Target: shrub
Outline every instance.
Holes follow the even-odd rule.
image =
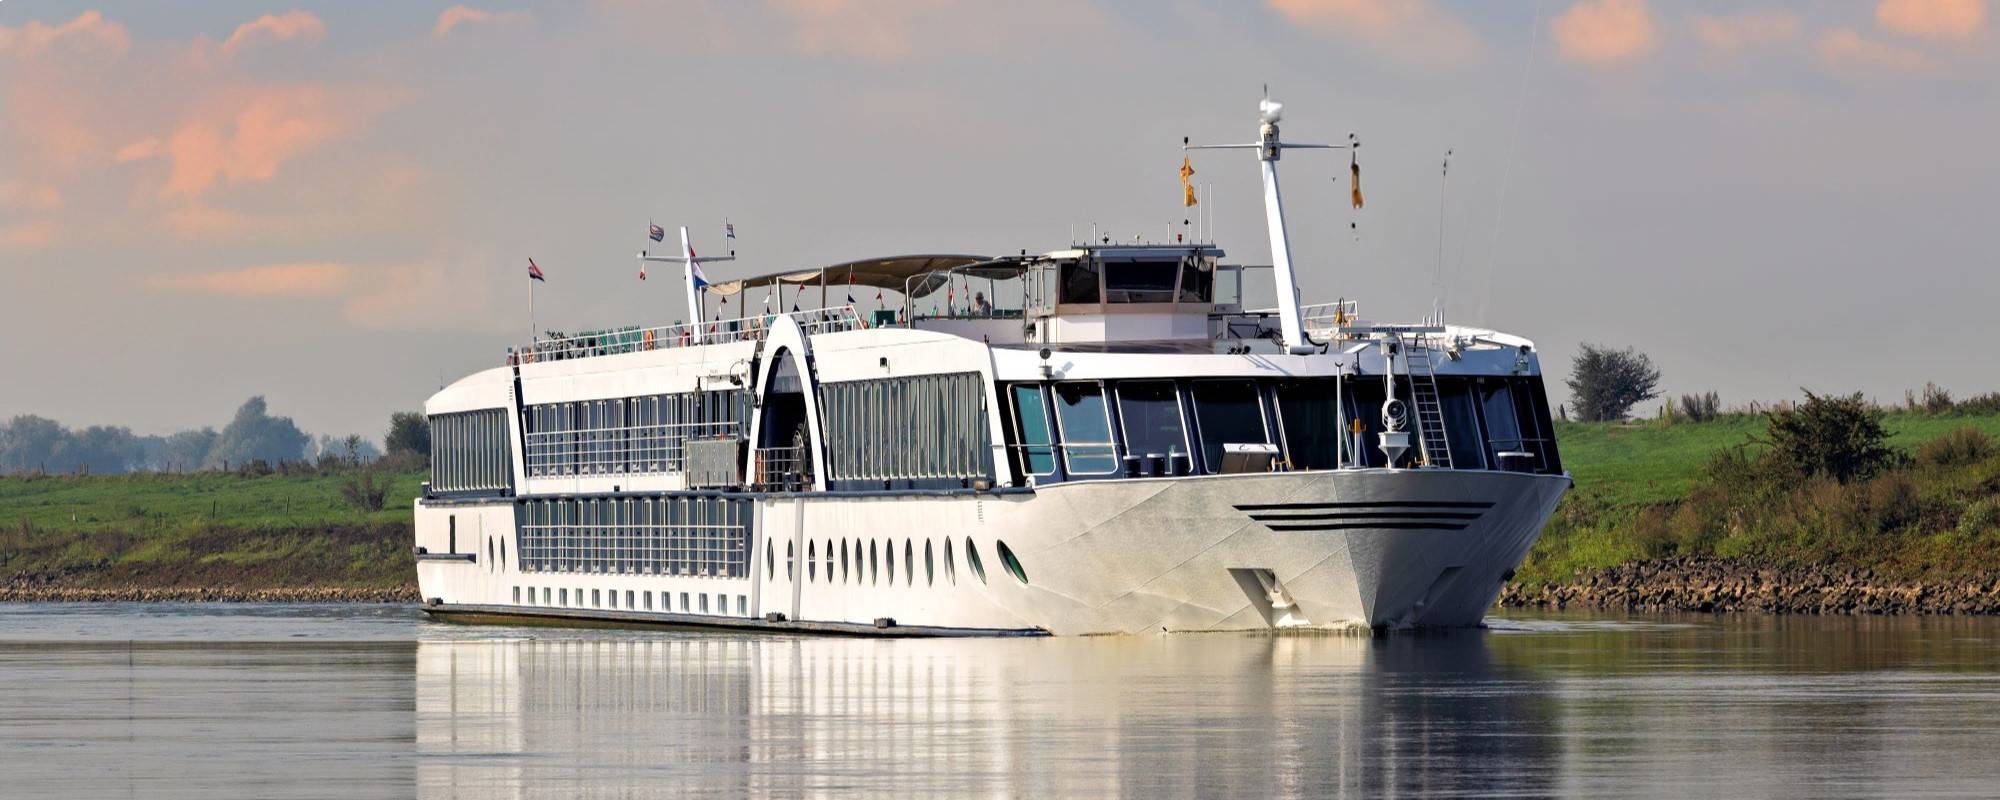
[[[1927,382],[1922,392],[1921,405],[1922,410],[1931,414],[1942,414],[1954,410],[1954,403],[1948,391],[1932,382]]]
[[[1996,451],[1994,443],[1983,431],[1968,426],[1947,433],[1937,438],[1924,442],[1917,448],[1915,456],[1917,463],[1933,467],[1948,467],[1966,465],[1981,462],[1993,456]]]
[[[1993,415],[2000,414],[2000,392],[1990,392],[1973,396],[1960,401],[1956,405],[1956,411],[1961,414],[1978,415]]]
[[[2000,497],[1987,497],[1970,504],[1961,515],[1957,530],[1960,534],[1968,537],[1977,536],[2000,527]]]
[[[1701,394],[1682,394],[1679,399],[1679,415],[1693,422],[1707,422],[1720,416],[1720,405],[1719,396],[1714,390]]]
[[[1585,422],[1623,419],[1635,404],[1659,396],[1657,385],[1661,376],[1648,357],[1630,348],[1615,350],[1602,346],[1584,343],[1572,362],[1572,373],[1566,382],[1571,391],[1577,419]]]
[[[1806,391],[1807,402],[1792,408],[1769,412],[1766,434],[1775,456],[1802,475],[1824,475],[1842,483],[1871,477],[1894,462],[1897,454],[1885,445],[1887,435],[1882,425],[1882,412],[1866,403],[1859,392],[1844,397],[1822,396]]]
[[[363,468],[354,471],[341,486],[342,493],[349,503],[364,511],[380,511],[384,506],[389,484],[387,480],[377,483],[373,469]]]

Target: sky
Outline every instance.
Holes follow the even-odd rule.
[[[1452,320],[1536,339],[1555,394],[1580,342],[1639,348],[1662,368],[1666,393],[1719,391],[1725,404],[1796,397],[1800,387],[1894,400],[1932,380],[1961,395],[2000,389],[1991,343],[2000,274],[1991,228],[2000,178],[2000,34],[1986,0],[1481,0],[1330,0],[950,3],[926,0],[505,4],[0,1],[0,416],[28,413],[155,434],[221,422],[252,393],[315,434],[381,436],[391,411],[415,409],[444,382],[499,363],[529,333],[526,258],[548,273],[534,300],[544,329],[671,323],[688,316],[673,269],[636,278],[647,223],[691,226],[698,250],[721,250],[724,218],[736,225],[738,262],[713,265],[712,280],[909,252],[1006,253],[1060,249],[1076,229],[1161,239],[1181,218],[1180,141],[1250,141],[1263,86],[1285,104],[1288,141],[1359,141],[1366,208],[1350,208],[1341,154],[1294,151],[1280,164],[1304,301],[1358,299],[1365,318],[1413,321],[1441,299]],[[1269,263],[1256,168],[1248,153],[1196,153],[1195,179],[1230,261]]]

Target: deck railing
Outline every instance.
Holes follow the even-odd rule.
[[[1308,335],[1322,341],[1329,340],[1338,334],[1340,328],[1350,324],[1356,319],[1358,312],[1358,301],[1344,300],[1331,303],[1324,303],[1301,306],[1300,311],[1303,327]]]
[[[509,352],[508,364],[564,360],[711,344],[762,340],[779,316],[791,317],[810,335],[855,330],[866,326],[851,304],[818,309],[757,315],[724,320],[645,328],[633,327],[571,335],[554,335]]]

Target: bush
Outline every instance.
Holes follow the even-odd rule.
[[[1577,420],[1588,422],[1623,419],[1635,404],[1659,396],[1657,385],[1661,376],[1648,357],[1629,348],[1620,351],[1584,342],[1572,362],[1572,375],[1565,381],[1571,392]]]
[[[1693,422],[1707,422],[1720,416],[1720,405],[1719,396],[1714,390],[1701,394],[1682,394],[1679,400],[1679,415]]]
[[[1970,504],[1962,514],[1958,526],[1958,532],[1962,535],[1970,537],[1982,535],[2000,526],[2000,497],[1988,497]]]
[[[1956,411],[1961,414],[1976,415],[2000,415],[2000,392],[1990,392],[1973,396],[1960,401],[1956,405]]]
[[[1769,412],[1766,435],[1776,457],[1799,473],[1808,476],[1823,475],[1842,483],[1871,477],[1894,463],[1897,453],[1885,445],[1887,435],[1882,425],[1882,412],[1866,403],[1859,392],[1844,397],[1822,396],[1806,391],[1807,401],[1794,408]]]
[[[385,447],[389,455],[415,456],[427,463],[431,447],[431,435],[427,417],[419,412],[395,412],[391,418],[391,426],[385,437]]]
[[[1921,410],[1931,414],[1942,414],[1954,410],[1954,403],[1948,391],[1932,382],[1927,382],[1923,390],[1921,401]]]
[[[1937,438],[1922,443],[1916,450],[1915,459],[1921,465],[1933,467],[1948,467],[1974,464],[1992,457],[1996,451],[1994,443],[1983,431],[1968,426],[1947,433]]]
[[[362,468],[354,472],[341,486],[342,494],[350,504],[361,510],[371,512],[380,511],[384,506],[389,483],[386,479],[378,483],[372,469]]]

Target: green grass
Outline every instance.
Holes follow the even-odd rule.
[[[380,474],[391,485],[382,511],[357,509],[341,492],[352,473],[245,476],[231,473],[145,474],[106,476],[19,476],[0,478],[0,581],[35,579],[104,588],[185,586],[394,588],[413,580],[414,568],[409,554],[411,506],[426,475],[418,470]]]
[[[1576,573],[1656,556],[1658,543],[1647,540],[1669,526],[1667,520],[1705,480],[1704,465],[1719,452],[1742,445],[1759,454],[1766,420],[1760,415],[1731,415],[1707,422],[1557,423],[1557,436],[1563,461],[1576,483],[1518,574],[1528,584],[1563,581]],[[1912,570],[1963,571],[1974,567],[1992,544],[1953,535],[1942,527],[1960,509],[1983,496],[1993,463],[1954,469],[1910,471],[1928,517],[1902,531],[1850,546],[1843,556]],[[1890,445],[1909,453],[1921,443],[1970,426],[2000,440],[2000,415],[1927,414],[1891,411],[1883,419]],[[1775,534],[1740,521],[1708,520],[1726,532],[1699,553],[1772,558]],[[1810,531],[1794,536],[1802,541],[1813,538]]]

